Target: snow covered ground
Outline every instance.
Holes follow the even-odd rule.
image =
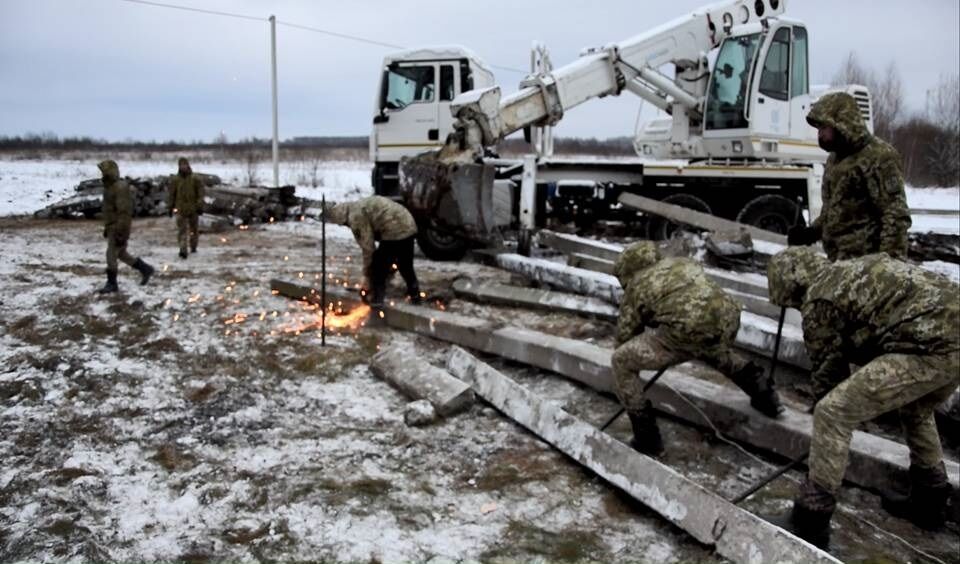
[[[22,159],[0,158],[0,216],[28,214],[75,194],[74,188],[80,181],[100,176],[96,164],[109,156],[100,156],[79,160],[26,158]],[[281,185],[296,185],[298,196],[319,199],[324,194],[328,200],[336,201],[367,195],[371,190],[371,164],[365,161],[324,161],[299,160],[280,162],[280,181]],[[214,159],[204,156],[199,156],[191,161],[194,171],[218,175],[226,183],[247,185],[251,175],[261,184],[272,183],[272,165],[267,161],[258,162],[252,168],[244,161]],[[149,177],[176,173],[176,155],[162,159],[146,160],[135,158],[117,158],[122,176]]]
[[[426,428],[407,427],[401,415],[407,399],[372,374],[366,365],[379,346],[398,345],[439,366],[448,347],[439,341],[386,329],[342,330],[321,350],[315,330],[298,330],[315,321],[312,311],[269,292],[269,278],[316,279],[319,225],[310,221],[275,224],[202,237],[199,256],[178,260],[172,219],[136,219],[131,249],[160,268],[149,287],[136,286],[133,272],[121,264],[121,295],[101,298],[92,291],[103,282],[103,246],[98,222],[0,218],[0,534],[0,561],[237,561],[292,560],[406,562],[714,562],[716,556],[483,404]],[[422,288],[451,311],[612,347],[613,325],[567,315],[484,305],[452,299],[449,282],[458,276],[508,283],[510,274],[474,263],[435,263],[417,256]],[[662,461],[698,483],[727,497],[742,492],[770,468],[707,434],[666,420],[661,422],[668,450]],[[0,214],[26,214],[71,193],[77,181],[96,176],[96,161],[0,160]],[[334,200],[370,193],[369,165],[363,161],[320,162],[314,188],[312,162],[284,164],[282,182],[296,184],[301,195]],[[506,374],[597,425],[617,410],[615,402],[548,373],[486,358]],[[927,534],[882,514],[876,496],[850,488],[840,501],[849,512],[868,518],[942,559],[955,561],[956,533]],[[838,520],[834,549],[839,557],[856,561],[882,554],[896,561],[916,560],[913,550],[846,517]],[[341,284],[356,281],[358,252],[348,229],[329,228],[331,265]],[[800,473],[794,472],[745,503],[747,509],[769,513],[787,508]],[[247,173],[245,162],[195,162],[194,169],[242,183]],[[169,174],[173,163],[120,159],[123,175]],[[609,429],[623,441],[631,435],[625,417]],[[931,196],[936,202],[955,197],[955,191]]]

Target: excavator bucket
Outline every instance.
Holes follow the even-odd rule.
[[[403,159],[400,164],[399,184],[400,194],[405,204],[420,222],[427,221],[435,228],[483,245],[494,245],[500,241],[500,234],[496,227],[493,205],[493,193],[495,170],[492,165],[457,162],[445,162],[438,159],[434,152],[423,155]]]

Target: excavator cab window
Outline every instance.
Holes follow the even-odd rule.
[[[749,127],[745,116],[745,107],[748,97],[749,75],[753,65],[753,60],[759,43],[760,33],[725,39],[717,57],[709,89],[709,95],[707,100],[705,125],[706,129],[732,129]]]
[[[793,56],[791,64],[791,78],[790,97],[793,98],[797,96],[809,93],[808,54],[807,31],[802,27],[796,26],[792,28],[793,30]]]
[[[430,102],[434,101],[435,85],[435,78],[434,65],[428,65],[392,66],[388,68],[386,94],[383,103],[384,108],[394,110],[401,109],[412,103],[423,102]]]
[[[764,63],[759,85],[759,92],[772,98],[784,101],[789,100],[790,48],[791,32],[789,27],[782,27],[776,32],[768,49]]]

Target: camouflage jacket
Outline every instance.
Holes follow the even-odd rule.
[[[199,214],[203,212],[204,185],[201,179],[191,172],[188,176],[172,175],[168,191],[167,205],[169,210],[176,210],[179,215],[185,216]]]
[[[801,306],[805,343],[812,362],[814,383],[824,392],[849,376],[849,363],[863,365],[880,355],[891,353],[926,355],[960,350],[960,286],[945,278],[882,254],[873,254],[861,258],[825,265],[821,272],[812,276]]]
[[[357,201],[338,204],[327,212],[327,218],[330,222],[348,226],[352,231],[356,240],[362,251],[364,263],[364,272],[369,273],[376,241],[392,241],[405,239],[416,234],[418,230],[415,220],[408,210],[402,205],[382,196],[372,196]]]
[[[133,195],[128,183],[119,178],[119,168],[115,161],[107,160],[99,163],[98,168],[102,171],[104,185],[103,194],[102,213],[106,236],[126,241],[129,237],[131,227],[133,211]]]
[[[907,233],[911,221],[906,201],[900,156],[892,146],[870,134],[854,98],[846,93],[833,93],[824,96],[812,107],[807,119],[813,125],[831,125],[839,135],[843,149],[830,154],[825,169],[822,190],[822,212],[812,225],[816,230],[830,261],[853,258],[883,251],[900,259],[906,256],[908,244]]]
[[[726,334],[735,334],[739,326],[740,308],[722,289],[707,277],[702,267],[692,260],[685,258],[663,258],[652,265],[634,273],[624,286],[624,295],[620,306],[617,330],[617,346],[622,344],[643,331],[645,327],[659,327],[669,344],[683,348],[683,344],[716,343]]]

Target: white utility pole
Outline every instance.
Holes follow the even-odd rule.
[[[276,17],[272,14],[269,19],[271,32],[271,61],[272,83],[272,130],[273,134],[272,149],[273,173],[273,182],[275,187],[279,187],[279,165],[278,161],[279,157],[278,130],[278,96],[277,73],[276,34]]]

